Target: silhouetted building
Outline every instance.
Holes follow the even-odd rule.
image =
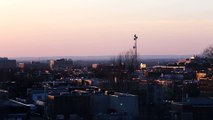
[[[50,118],[52,118],[54,120],[58,119],[62,119],[67,120],[72,119],[73,115],[74,116],[80,117],[87,118],[89,117],[90,109],[90,96],[88,95],[75,95],[71,94],[69,95],[49,95],[48,97],[49,103],[48,109]]]
[[[30,63],[24,63],[24,67],[23,65],[24,69],[32,69],[30,70],[34,69],[39,70],[45,69],[49,69],[50,67],[48,63],[44,63],[33,61]]]
[[[5,69],[12,68],[16,68],[16,60],[10,60],[7,58],[0,58],[0,69]]]
[[[199,80],[199,82],[200,94],[203,96],[209,96],[213,97],[213,80],[211,79],[202,79],[204,80]]]
[[[61,59],[54,61],[54,65],[52,61],[51,60],[51,65],[52,65],[54,70],[62,70],[69,69],[73,67],[73,60],[69,59]]]
[[[29,119],[30,111],[30,106],[26,105],[16,101],[12,100],[11,101],[8,97],[8,95],[7,91],[1,90],[0,91],[0,119],[5,120],[27,120]]]
[[[213,99],[207,98],[189,98],[182,102],[173,102],[171,105],[171,112],[172,120],[212,120],[213,118]]]
[[[114,118],[115,116],[112,115],[112,113],[116,114],[117,117],[126,117],[130,120],[134,120],[139,115],[138,96],[129,94],[114,92],[102,91],[98,88],[88,88],[84,90],[81,90],[73,88],[73,90],[71,90],[69,94],[65,93],[56,94],[52,94],[48,95],[48,114],[50,118],[55,119],[65,119],[65,120],[82,118],[85,119],[92,119],[97,118],[95,117],[101,118],[106,116]]]

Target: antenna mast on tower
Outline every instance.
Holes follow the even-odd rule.
[[[135,51],[135,66],[137,66],[138,55],[137,54],[137,41],[138,37],[135,33],[134,37],[135,45],[134,44],[133,48]]]

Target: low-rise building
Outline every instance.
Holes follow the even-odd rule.
[[[11,60],[7,58],[0,58],[0,69],[4,69],[13,68],[11,69],[16,68],[16,60]]]
[[[30,113],[30,106],[16,101],[14,100],[9,99],[8,96],[8,92],[4,90],[0,90],[0,119],[5,120],[28,120],[30,116],[29,117]]]
[[[182,102],[175,102],[171,103],[171,114],[172,120],[212,120],[213,118],[213,99],[209,98],[189,98]]]
[[[134,120],[139,115],[138,96],[134,95],[115,92],[101,91],[100,89],[94,88],[88,88],[84,89],[74,89],[68,94],[52,94],[48,95],[48,113],[50,118],[53,119],[72,119],[73,117],[78,118],[90,119],[94,119],[101,115],[112,115],[114,114],[128,116],[128,120]]]
[[[73,60],[69,59],[60,59],[55,61],[53,62],[52,60],[51,63],[50,63],[54,70],[62,70],[71,69],[72,68],[74,64],[73,65]]]

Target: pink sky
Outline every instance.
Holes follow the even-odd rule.
[[[138,44],[139,48],[138,52],[142,55],[172,55],[170,54],[183,55],[198,54],[202,52],[203,49],[213,43],[213,0],[186,0],[116,0],[29,0],[5,0],[0,2],[0,57],[24,57],[28,56],[32,57],[43,56],[82,56],[111,55],[116,55],[124,51],[131,49],[134,43],[133,36],[135,33],[139,35]]]

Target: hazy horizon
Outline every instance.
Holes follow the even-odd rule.
[[[95,60],[99,60],[98,61],[100,60],[103,61],[101,60],[107,61],[112,59],[117,56],[48,56],[44,57],[44,56],[42,57],[9,57],[9,59],[15,59],[20,62],[21,61],[44,61],[49,60],[66,59],[71,59],[75,61],[81,60],[85,61],[83,60],[90,60],[88,61],[93,60],[91,61]],[[179,60],[188,58],[192,56],[193,55],[139,55],[139,60],[143,61],[143,60],[160,59],[174,59]]]
[[[212,43],[213,39],[213,1],[209,0],[186,0],[116,0],[35,0],[8,0],[4,1],[0,1],[0,43],[0,57],[22,57],[61,56],[106,56],[117,55],[122,52],[130,50],[134,46],[133,35],[136,34],[139,36],[138,43],[138,53],[142,55],[188,55],[199,54]]]

